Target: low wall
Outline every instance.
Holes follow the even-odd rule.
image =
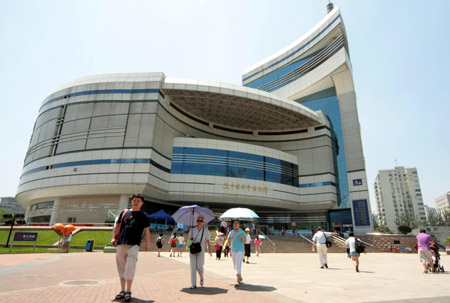
[[[415,235],[391,234],[382,234],[378,235],[359,235],[356,237],[368,243],[372,244],[375,249],[381,252],[395,252],[414,253],[418,251],[415,248],[417,240]]]

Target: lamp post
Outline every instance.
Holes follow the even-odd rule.
[[[5,247],[8,247],[10,239],[11,234],[15,223],[20,224],[24,224],[26,223],[24,219],[23,221],[24,215],[25,214],[3,214],[3,218],[5,219],[5,225],[9,225],[10,224],[11,226],[7,241]]]

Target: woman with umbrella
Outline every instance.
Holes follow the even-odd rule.
[[[190,258],[191,280],[191,289],[196,289],[196,281],[197,279],[196,274],[198,271],[200,278],[200,285],[203,286],[204,282],[203,268],[204,264],[205,246],[207,246],[210,257],[212,254],[210,244],[210,234],[208,230],[202,227],[205,221],[203,216],[197,216],[197,226],[192,227],[190,233],[191,247],[195,243],[199,243],[201,247],[201,251],[194,254],[192,248],[190,251]]]
[[[240,229],[240,223],[236,218],[233,222],[233,230],[231,230],[225,243],[223,247],[225,248],[230,241],[231,243],[231,255],[233,262],[234,267],[236,271],[237,282],[235,285],[237,288],[243,280],[241,272],[242,260],[243,260],[244,244],[246,240],[246,235],[242,229]]]

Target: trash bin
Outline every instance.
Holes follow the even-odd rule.
[[[93,251],[94,245],[94,240],[87,240],[85,247],[85,250],[91,252]]]

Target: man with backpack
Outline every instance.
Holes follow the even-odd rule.
[[[353,232],[349,232],[349,237],[345,242],[348,246],[349,252],[349,256],[350,256],[353,263],[354,263],[356,272],[359,272],[359,259],[360,253],[364,252],[365,251],[365,247],[363,243],[358,239],[355,238]]]
[[[158,257],[160,257],[160,253],[162,249],[163,245],[164,237],[163,238],[163,233],[160,233],[159,237],[157,239],[156,243],[158,250]]]

